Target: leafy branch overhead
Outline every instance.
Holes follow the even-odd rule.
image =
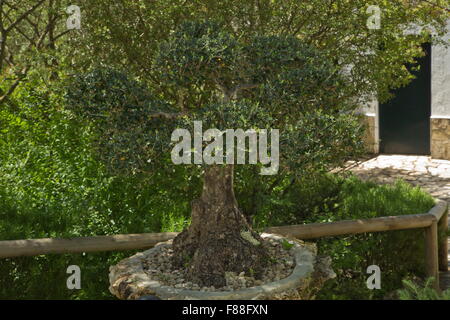
[[[170,134],[177,127],[191,129],[193,120],[202,120],[205,127],[219,129],[236,128],[248,129],[281,128],[283,154],[299,153],[305,156],[293,157],[284,163],[293,167],[302,167],[299,162],[303,163],[308,154],[305,149],[320,149],[324,160],[332,157],[340,143],[351,141],[351,137],[361,128],[354,117],[347,113],[357,107],[337,89],[348,81],[345,74],[319,50],[295,37],[287,35],[256,35],[251,39],[238,38],[216,22],[184,22],[167,41],[161,42],[153,63],[156,76],[160,79],[161,86],[172,92],[178,92],[179,100],[165,99],[165,95],[153,93],[142,84],[115,70],[100,68],[75,78],[69,87],[67,106],[76,113],[97,123],[101,129],[98,145],[101,156],[115,169],[142,170],[147,171],[170,155]],[[343,150],[357,150],[357,144]],[[317,130],[319,122],[325,122],[320,127],[322,132]],[[342,159],[349,155],[342,152]]]
[[[67,49],[62,49],[57,45],[65,39],[70,30],[66,28],[65,19],[68,19],[64,9],[69,5],[69,1],[59,0],[20,1],[2,0],[0,4],[0,77],[2,81],[0,87],[0,105],[4,103],[14,107],[14,103],[10,98],[18,86],[29,78],[30,72],[35,73],[39,70],[47,70],[53,78],[57,78],[58,53],[62,56],[67,53]],[[60,49],[57,54],[56,49]]]
[[[248,43],[257,35],[289,35],[301,39],[304,44],[308,44],[320,49],[327,57],[342,68],[351,67],[351,81],[341,88],[340,93],[346,96],[356,96],[363,104],[371,96],[376,94],[381,101],[390,96],[390,89],[405,85],[411,78],[410,73],[403,68],[404,63],[412,62],[422,54],[420,43],[430,40],[430,33],[435,34],[431,40],[435,43],[440,42],[446,31],[446,23],[449,17],[449,0],[434,0],[424,1],[402,0],[391,1],[379,0],[339,0],[335,1],[321,0],[300,1],[296,0],[275,1],[271,0],[249,0],[245,1],[225,0],[203,0],[199,2],[191,2],[183,0],[160,0],[156,1],[126,0],[113,4],[98,0],[84,1],[89,7],[89,14],[83,20],[83,37],[78,40],[85,43],[73,49],[81,59],[77,63],[77,68],[93,65],[92,55],[105,62],[133,72],[158,92],[163,91],[166,97],[176,101],[194,102],[181,97],[182,93],[163,88],[161,80],[154,71],[154,59],[161,41],[166,41],[183,21],[209,19],[220,22],[224,29],[238,39]],[[378,6],[381,11],[381,28],[377,30],[369,30],[366,23],[370,15],[366,11],[369,5]],[[417,30],[423,30],[415,36],[408,36],[403,32],[413,25],[417,26]]]

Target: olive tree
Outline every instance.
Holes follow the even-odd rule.
[[[74,48],[75,63],[77,68],[94,64],[98,59],[133,71],[152,86],[154,90],[161,90],[167,97],[173,94],[158,83],[158,79],[153,71],[152,58],[157,50],[159,41],[166,40],[181,22],[194,19],[213,19],[221,22],[228,31],[238,37],[250,39],[257,34],[287,34],[297,37],[306,43],[321,49],[327,56],[342,67],[352,66],[352,79],[340,90],[346,90],[347,94],[357,96],[362,104],[376,94],[381,101],[390,97],[390,89],[406,85],[412,78],[410,72],[402,66],[406,63],[411,63],[423,54],[421,44],[426,41],[439,42],[442,35],[446,33],[446,22],[450,17],[448,0],[333,0],[310,0],[306,1],[292,0],[249,0],[245,1],[227,0],[200,0],[196,1],[174,0],[121,0],[111,3],[98,0],[81,0],[80,4],[84,10],[82,36],[77,39],[77,44]],[[379,7],[380,21],[380,28],[368,28],[367,23],[376,12],[367,9],[374,6]],[[404,32],[414,25],[419,31],[415,37]]]
[[[98,153],[113,170],[133,174],[175,169],[170,160],[175,141],[171,141],[171,134],[177,127],[192,130],[192,121],[202,121],[203,128],[216,128],[222,133],[229,129],[280,130],[279,147],[281,166],[288,167],[293,171],[308,164],[324,161],[339,154],[343,158],[358,148],[360,126],[350,111],[356,106],[337,89],[348,79],[335,64],[317,49],[290,35],[255,35],[250,38],[239,38],[218,23],[208,21],[204,22],[185,22],[165,41],[160,42],[154,60],[154,76],[161,84],[175,93],[174,99],[164,99],[163,95],[152,92],[142,84],[117,71],[101,68],[75,78],[69,86],[67,105],[74,113],[95,123],[98,128],[96,146]],[[258,234],[252,228],[239,208],[233,189],[235,163],[222,154],[220,146],[214,148],[215,159],[214,163],[188,166],[202,170],[204,183],[200,197],[192,202],[192,221],[189,227],[173,240],[174,265],[188,268],[191,280],[204,285],[225,285],[225,272],[253,272],[257,278],[269,261],[266,246]],[[191,150],[186,150],[190,159],[195,153],[212,146],[217,137],[212,142],[205,139]]]

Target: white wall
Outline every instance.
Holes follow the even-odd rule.
[[[432,46],[431,53],[432,57],[431,58],[431,110],[432,118],[450,118],[450,45],[447,49],[443,46]],[[447,25],[448,32],[445,39],[450,42],[450,19]]]

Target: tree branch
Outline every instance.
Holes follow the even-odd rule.
[[[0,98],[0,105],[4,102],[5,102],[8,97],[13,93],[16,88],[20,83],[26,76],[28,72],[29,68],[29,66],[24,67],[16,80],[9,88]]]
[[[243,90],[247,90],[255,88],[259,85],[257,84],[243,84],[236,86],[230,94],[232,99],[237,99],[237,96],[239,92]]]
[[[11,30],[18,24],[23,20],[26,18],[40,6],[47,0],[41,0],[29,9],[23,13],[17,18],[15,22],[14,22],[9,26],[5,29],[6,33],[7,33]]]
[[[58,40],[59,38],[65,35],[75,29],[68,29],[55,36],[53,38],[54,41]]]

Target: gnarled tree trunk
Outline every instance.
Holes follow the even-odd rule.
[[[233,188],[233,165],[227,165],[220,166],[216,165],[205,168],[203,191],[200,198],[192,202],[192,221],[190,226],[174,239],[173,243],[174,255],[174,263],[179,266],[189,268],[189,280],[194,281],[203,286],[214,286],[219,287],[225,285],[225,271],[253,273],[257,278],[268,261],[268,255],[260,237],[253,231],[238,207]]]

